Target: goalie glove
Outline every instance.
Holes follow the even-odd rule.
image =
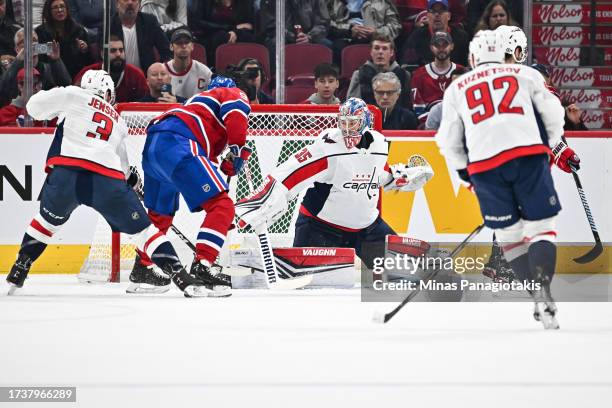
[[[129,166],[129,175],[126,181],[129,186],[134,190],[139,197],[144,197],[144,190],[143,181],[139,173],[138,169],[134,166]]]
[[[562,170],[568,173],[579,170],[580,166],[580,159],[577,155],[564,141],[560,141],[552,150],[553,158],[554,163]]]
[[[399,191],[408,192],[415,191],[421,188],[433,177],[434,173],[433,169],[428,164],[420,166],[409,166],[402,163],[401,163],[390,166],[390,175],[391,177],[384,186],[384,191]]]
[[[220,167],[222,172],[228,176],[234,176],[240,173],[251,154],[252,150],[245,146],[240,147],[236,145],[229,146],[229,151],[222,161]]]

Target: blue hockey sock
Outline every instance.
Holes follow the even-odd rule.
[[[555,269],[557,249],[555,244],[552,242],[543,240],[532,243],[529,247],[528,251],[530,268],[533,278],[536,278],[536,274],[540,271],[552,281]]]

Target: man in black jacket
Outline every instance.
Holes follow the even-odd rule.
[[[170,46],[168,39],[162,30],[155,16],[145,13],[139,12],[140,6],[140,0],[117,0],[117,12],[113,17],[111,24],[111,34],[115,34],[121,38],[125,48],[126,62],[141,68],[145,73],[151,64],[157,61],[155,50],[156,49],[162,63],[171,59]]]
[[[412,130],[417,129],[418,122],[415,114],[409,109],[403,108],[397,104],[399,97],[401,88],[401,84],[396,75],[392,72],[384,72],[376,75],[372,81],[372,87],[376,101],[376,105],[381,111],[383,115],[383,129],[388,130]]]

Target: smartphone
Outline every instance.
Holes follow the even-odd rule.
[[[46,42],[48,43],[39,44],[41,43],[36,43],[32,44],[33,48],[33,53],[36,54],[44,54],[51,55],[53,52],[53,43],[51,42]]]
[[[163,84],[160,89],[160,92],[164,93],[165,92],[169,94],[173,93],[172,92],[172,85],[170,84]]]

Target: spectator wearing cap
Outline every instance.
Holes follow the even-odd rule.
[[[410,110],[402,107],[397,104],[401,90],[401,84],[396,75],[392,72],[383,72],[376,75],[372,81],[372,85],[375,97],[377,107],[381,110],[383,117],[383,129],[388,130],[413,130],[417,128],[418,123],[415,114]]]
[[[173,90],[171,82],[171,78],[165,65],[157,62],[151,65],[147,71],[147,82],[149,90],[149,94],[140,99],[139,102],[178,103],[185,103],[186,98],[176,96],[173,94]]]
[[[218,46],[225,44],[232,44],[238,42],[255,42],[255,15],[253,1],[237,0],[213,1],[204,1],[200,0],[193,3],[189,10],[188,19],[190,28],[199,42],[205,46],[207,51],[207,62],[213,66],[215,61],[215,52]]]
[[[314,70],[314,86],[316,90],[311,96],[301,103],[306,104],[326,105],[333,104],[339,104],[340,100],[334,95],[339,86],[339,74],[338,70],[334,65],[327,63],[321,63],[316,66]]]
[[[454,45],[452,36],[448,32],[440,31],[431,36],[430,49],[433,56],[433,61],[416,69],[413,73],[410,87],[412,92],[413,102],[413,108],[419,119],[423,124],[426,118],[427,106],[433,102],[441,100],[445,90],[451,81],[451,73],[456,69],[461,66],[451,61],[451,55]]]
[[[395,60],[395,50],[394,41],[388,37],[375,35],[371,43],[370,59],[352,74],[347,94],[347,98],[356,97],[363,99],[367,104],[376,104],[372,87],[372,80],[377,73],[384,72],[393,72],[399,78],[401,85],[401,91],[398,102],[400,106],[410,108],[411,104],[409,85],[410,81],[410,76]]]
[[[149,90],[145,76],[139,68],[127,63],[126,64],[123,42],[119,37],[111,34],[109,44],[109,73],[115,84],[116,102],[132,102],[137,101],[148,94]],[[73,83],[79,87],[81,78],[86,71],[91,70],[98,70],[102,69],[102,62],[98,62],[83,68],[75,77]]]
[[[448,5],[448,0],[429,0],[428,5],[427,16],[428,22],[427,26],[416,28],[408,38],[405,43],[402,50],[402,62],[409,65],[418,66],[422,66],[433,60],[434,57],[430,45],[433,34],[439,31],[447,32],[451,35],[454,44],[451,55],[451,59],[456,62],[463,65],[467,64],[469,41],[469,35],[462,28],[450,26],[449,23],[451,16]]]
[[[161,28],[155,17],[147,13],[139,12],[140,0],[117,0],[116,5],[116,12],[112,18],[111,23],[111,33],[117,36],[122,40],[125,50],[125,58],[127,63],[140,68],[141,70],[146,71],[151,64],[156,61],[156,51],[162,61],[168,61],[171,57],[168,38]]]
[[[582,119],[583,110],[573,103],[571,103],[566,99],[562,99],[560,95],[552,83],[550,77],[550,68],[543,64],[533,64],[531,67],[538,71],[543,77],[547,88],[560,99],[565,111],[565,117],[564,130],[573,130],[577,131],[582,130],[588,130]]]
[[[25,77],[25,71],[22,67],[17,74],[17,85],[19,94],[9,105],[5,106],[0,109],[0,126],[23,126],[24,117],[26,113],[26,103],[23,98],[23,92]],[[35,67],[32,71],[33,83],[33,94],[35,94],[41,90],[42,84],[40,72]],[[34,126],[39,127],[54,126],[55,119],[52,121],[34,121]]]
[[[442,117],[442,102],[443,101],[439,100],[429,105],[432,105],[428,112],[427,117],[425,124],[425,129],[430,130],[437,130],[440,125]],[[455,80],[464,74],[468,72],[468,69],[464,67],[458,67],[451,72],[451,82]]]
[[[188,22],[187,15],[187,0],[142,0],[141,9],[140,7],[141,12],[150,14],[155,16],[161,28],[164,32],[169,33],[180,27],[187,26]]]
[[[43,62],[36,53],[32,56],[33,66],[39,71],[42,82],[42,89],[47,90],[57,86],[68,86],[71,82],[71,78],[60,56],[60,52],[58,44],[54,43],[48,56],[48,62]],[[25,33],[22,28],[16,32],[14,39],[15,44],[16,58],[8,67],[0,82],[0,95],[1,105],[5,105],[18,95],[17,76],[19,70],[24,67],[24,61]],[[32,36],[32,42],[38,42],[38,35],[33,31]]]
[[[206,90],[211,78],[212,74],[211,70],[204,64],[192,58],[192,53],[194,49],[193,36],[189,30],[183,28],[174,31],[171,37],[171,43],[170,47],[173,54],[173,58],[165,63],[166,68],[171,78],[172,89],[177,97],[188,98],[200,92]]]

